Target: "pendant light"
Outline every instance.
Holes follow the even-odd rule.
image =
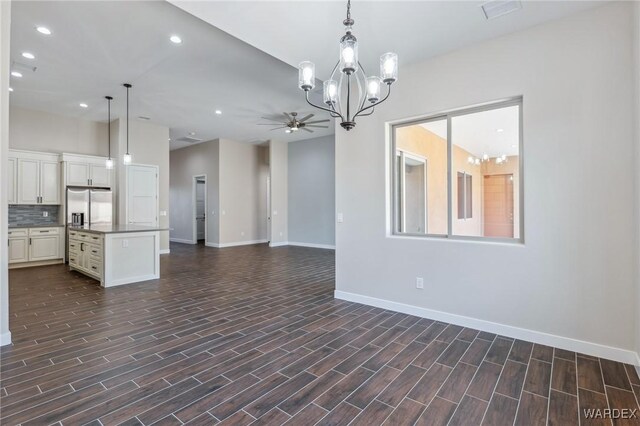
[[[132,156],[129,152],[129,90],[133,85],[126,83],[122,85],[126,88],[126,152],[123,158],[123,164],[127,165],[131,164],[132,160]]]
[[[299,88],[305,92],[305,97],[308,104],[323,111],[329,112],[332,117],[339,118],[341,127],[348,131],[354,128],[356,124],[355,119],[360,116],[367,116],[373,114],[375,107],[383,102],[389,97],[392,85],[398,78],[398,55],[390,52],[383,54],[380,58],[380,76],[367,76],[358,59],[358,42],[352,31],[354,21],[351,17],[351,0],[347,0],[347,16],[343,23],[346,28],[346,34],[339,40],[340,57],[334,68],[330,77],[323,84],[323,102],[326,106],[313,104],[309,98],[310,91],[315,87],[315,66],[312,62],[304,61],[299,64]],[[386,95],[382,97],[381,88],[384,83],[387,87]]]
[[[108,102],[108,123],[107,121],[108,129],[108,157],[105,163],[106,169],[110,170],[113,169],[114,163],[112,158],[111,157],[111,147],[110,126],[111,120],[110,115],[111,107],[111,101],[114,99],[110,96],[105,96],[105,100],[106,98]]]

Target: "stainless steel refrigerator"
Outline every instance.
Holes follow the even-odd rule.
[[[113,224],[113,194],[110,189],[106,189],[78,187],[67,187],[66,194],[66,198],[67,232],[72,223],[72,218],[74,214],[83,214],[84,218],[84,225],[109,224]],[[66,252],[66,259],[68,259],[68,246]]]

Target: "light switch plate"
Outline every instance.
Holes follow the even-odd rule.
[[[160,216],[167,216],[167,212],[165,211],[160,211]]]
[[[343,213],[337,213],[337,222],[339,223],[343,223],[344,220]]]
[[[128,241],[127,239],[123,239],[122,242],[122,247],[124,248],[128,248],[129,244],[128,245]]]

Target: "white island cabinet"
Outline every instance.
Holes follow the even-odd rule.
[[[160,272],[159,264],[160,260],[159,240],[161,231],[166,229],[133,225],[93,225],[95,226],[71,227],[68,232],[69,264],[70,268],[96,279],[105,287],[127,284],[159,278]]]

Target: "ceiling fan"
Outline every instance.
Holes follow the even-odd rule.
[[[257,125],[275,126],[280,125],[270,130],[286,129],[284,133],[291,133],[299,130],[303,130],[309,132],[314,132],[309,128],[328,128],[328,125],[319,125],[319,123],[325,123],[331,121],[327,119],[312,121],[307,121],[315,115],[311,113],[300,119],[297,118],[298,112],[285,113],[281,119],[273,119],[265,117],[260,117],[263,119],[275,122],[273,123],[260,123]]]

